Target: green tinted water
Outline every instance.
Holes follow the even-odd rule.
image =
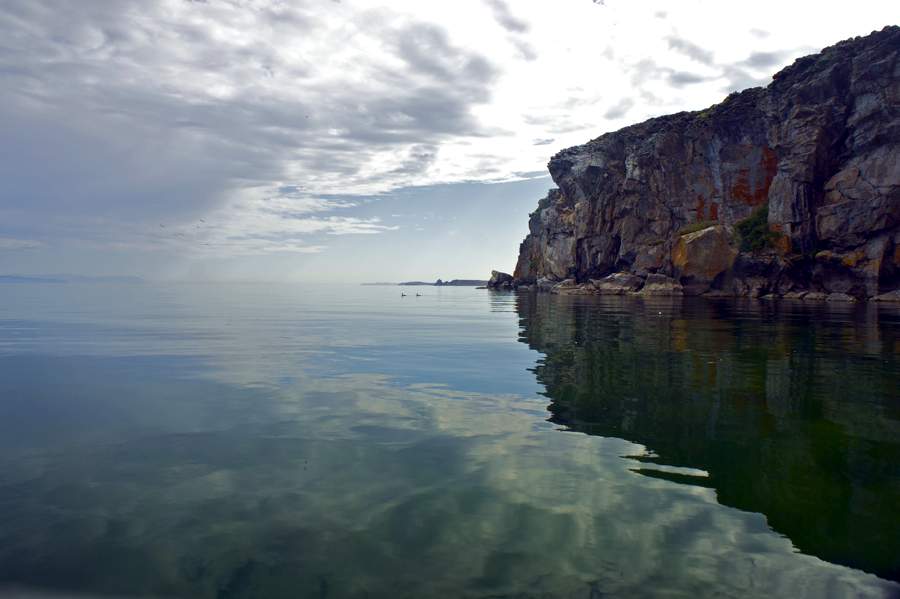
[[[312,597],[893,596],[900,585],[900,403],[900,313],[887,307],[749,303],[669,302],[497,294],[471,289],[424,289],[425,296],[400,298],[397,288],[208,286],[7,286],[0,305],[0,587],[64,594],[178,597]]]

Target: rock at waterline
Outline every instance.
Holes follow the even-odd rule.
[[[492,270],[490,279],[487,284],[487,288],[492,289],[511,289],[513,286],[513,278],[510,274],[494,270]]]

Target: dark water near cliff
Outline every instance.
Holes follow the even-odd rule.
[[[618,300],[499,294],[465,288],[424,288],[425,297],[403,297],[392,287],[143,286],[5,285],[0,288],[0,596],[14,588],[61,594],[220,598],[271,597],[608,597],[693,596],[826,597],[897,596],[900,577],[900,312],[890,307]]]

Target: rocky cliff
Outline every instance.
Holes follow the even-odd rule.
[[[900,297],[900,119],[900,27],[892,26],[864,37],[851,39],[803,58],[776,74],[769,87],[747,89],[703,111],[680,113],[652,119],[557,153],[547,165],[557,188],[550,191],[530,217],[528,237],[521,243],[514,283],[572,292],[720,295],[783,295],[851,299]]]

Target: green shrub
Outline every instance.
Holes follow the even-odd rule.
[[[768,206],[766,205],[756,210],[747,218],[740,221],[735,224],[735,229],[740,241],[740,250],[744,252],[758,251],[768,247],[772,246],[777,235],[769,230],[768,225]]]

